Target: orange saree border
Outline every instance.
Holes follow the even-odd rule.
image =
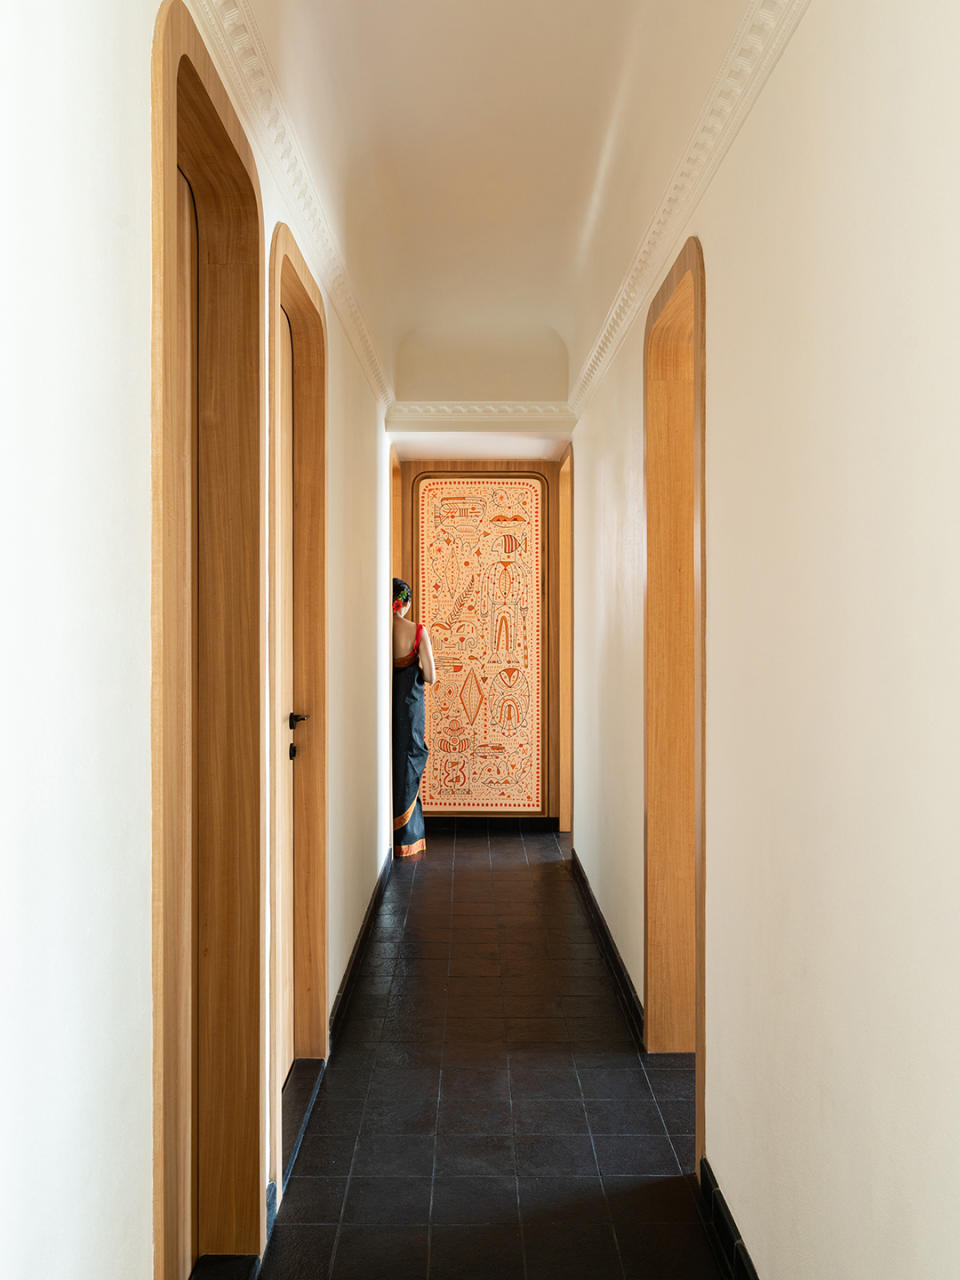
[[[419,796],[415,796],[414,800],[403,815],[394,818],[393,826],[394,832],[405,826],[410,819],[415,809],[418,797]]]

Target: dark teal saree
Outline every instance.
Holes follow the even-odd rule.
[[[424,736],[425,726],[424,681],[419,659],[419,647],[423,627],[418,623],[413,651],[405,657],[394,660],[393,681],[393,755],[394,857],[406,857],[423,852],[426,846],[424,821],[419,789],[428,754]]]

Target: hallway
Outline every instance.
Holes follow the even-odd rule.
[[[261,1274],[264,1280],[422,1280],[473,1279],[706,1280],[718,1275],[698,1220],[695,1205],[692,1056],[638,1054],[571,870],[568,839],[503,822],[461,819],[433,824],[424,861],[396,863],[379,909],[353,995],[281,1206]]]

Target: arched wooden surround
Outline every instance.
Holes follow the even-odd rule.
[[[646,580],[644,605],[645,661],[645,838],[645,1038],[648,1052],[697,1052],[698,1148],[703,1140],[704,964],[704,878],[705,550],[704,546],[705,282],[702,249],[693,237],[685,245],[649,309],[645,339],[645,502]]]
[[[271,894],[272,907],[271,962],[273,1001],[271,1072],[271,1174],[281,1192],[283,1171],[281,1097],[283,1083],[294,1057],[327,1058],[328,1041],[326,836],[327,832],[325,511],[327,339],[323,299],[289,228],[281,223],[274,232],[270,258],[270,392],[271,414],[270,480],[270,744],[272,769]],[[291,711],[310,716],[292,732],[288,720]],[[298,748],[294,762],[288,753],[291,742]]]
[[[265,1000],[261,689],[265,682],[262,649],[261,500],[263,396],[262,355],[263,270],[261,205],[253,156],[199,34],[180,0],[167,0],[157,19],[152,68],[153,126],[153,768],[155,1165],[155,1277],[183,1280],[201,1254],[259,1254],[265,1238]]]

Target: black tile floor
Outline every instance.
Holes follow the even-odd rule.
[[[716,1280],[718,1272],[696,1213],[693,1177],[693,1057],[640,1054],[631,1037],[572,876],[568,850],[557,836],[460,819],[430,832],[424,860],[396,864],[378,913],[368,951],[284,1197],[261,1271],[262,1280],[672,1280]]]

